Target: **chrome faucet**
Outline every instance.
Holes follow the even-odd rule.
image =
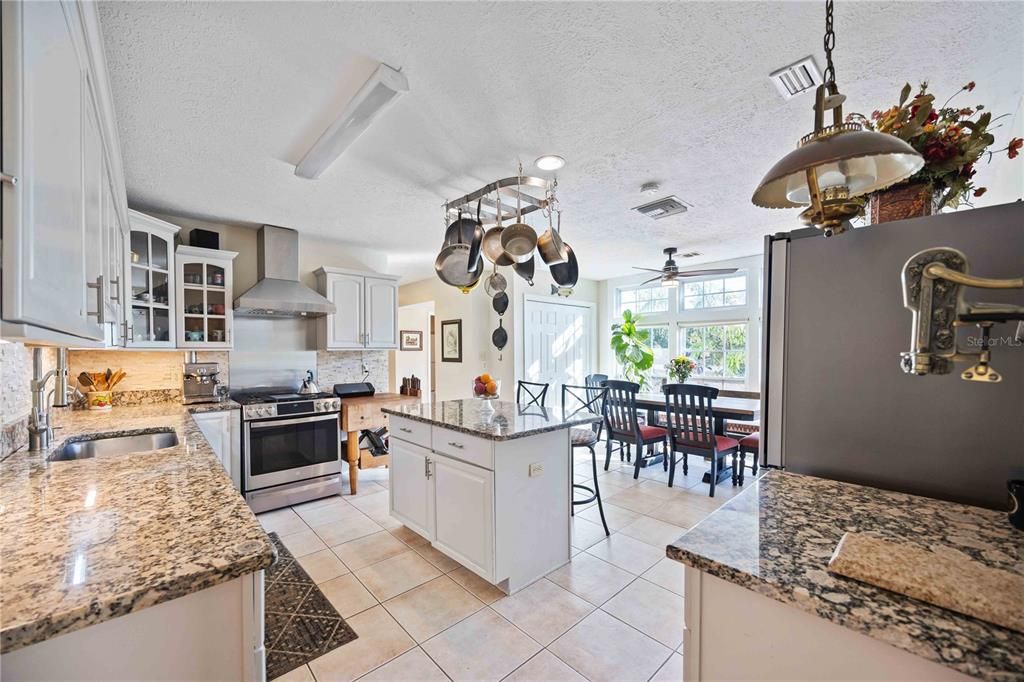
[[[29,449],[35,451],[48,449],[53,438],[52,407],[66,407],[72,401],[81,397],[80,391],[75,386],[69,386],[68,371],[67,348],[58,348],[56,368],[43,373],[43,349],[37,346],[33,351],[33,377],[31,382],[32,408],[29,423]],[[55,378],[54,386],[47,394],[46,385],[51,377]]]

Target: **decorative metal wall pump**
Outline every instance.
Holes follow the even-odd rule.
[[[951,373],[954,361],[975,363],[961,373],[961,379],[989,383],[1002,382],[1002,375],[990,366],[990,332],[993,324],[1017,321],[1014,344],[1024,344],[1024,306],[1008,304],[970,303],[964,301],[963,287],[991,289],[1024,289],[1024,277],[1012,279],[990,279],[970,275],[966,254],[956,249],[945,247],[936,247],[917,252],[905,264],[902,271],[904,306],[912,312],[912,342],[910,351],[901,353],[901,367],[905,373],[918,375]],[[957,345],[957,327],[975,325],[981,330],[980,351],[963,352]]]
[[[849,228],[850,220],[864,211],[865,196],[909,178],[924,166],[924,158],[907,143],[895,136],[863,129],[859,123],[843,121],[843,103],[846,97],[838,91],[832,57],[835,40],[833,25],[833,0],[826,0],[826,16],[824,46],[827,64],[822,83],[816,90],[814,131],[800,139],[797,149],[785,156],[767,172],[752,196],[752,203],[763,208],[784,208],[808,206],[800,215],[804,223],[821,229],[827,237]],[[831,109],[832,125],[825,125],[825,115]]]
[[[483,278],[487,294],[493,298],[504,298],[503,302],[495,302],[495,309],[507,307],[507,278],[498,271],[499,267],[510,267],[532,287],[537,256],[549,267],[560,297],[571,295],[578,280],[578,264],[572,248],[561,239],[561,212],[557,207],[557,181],[522,175],[521,163],[517,175],[492,182],[471,193],[444,203],[447,236],[435,264],[436,273],[442,281],[467,293]],[[466,220],[462,215],[475,201],[481,236],[476,233],[464,236],[462,231],[452,228]],[[538,237],[535,230],[523,222],[523,216],[541,210],[548,223],[547,229]],[[492,274],[486,275],[471,254],[477,251],[493,265]],[[517,210],[506,213],[505,205],[511,207],[513,198]]]

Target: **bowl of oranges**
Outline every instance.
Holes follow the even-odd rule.
[[[486,400],[493,400],[499,398],[501,384],[500,380],[493,378],[488,373],[484,373],[474,378],[473,393],[475,397]]]

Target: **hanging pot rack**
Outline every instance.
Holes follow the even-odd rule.
[[[551,180],[530,176],[513,176],[492,182],[468,194],[445,203],[446,212],[456,212],[479,200],[481,204],[481,211],[491,217],[491,223],[496,223],[499,210],[498,203],[489,197],[499,192],[509,199],[501,203],[502,221],[515,219],[517,213],[514,209],[517,199],[521,202],[523,215],[548,208],[550,200]],[[535,196],[536,192],[523,191],[531,188],[541,190],[541,196]],[[512,209],[506,213],[506,207]],[[485,222],[485,227],[490,225]]]

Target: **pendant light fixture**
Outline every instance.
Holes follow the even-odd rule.
[[[832,53],[835,43],[833,24],[833,0],[826,0],[826,20],[824,46],[827,64],[822,84],[815,90],[815,130],[801,139],[796,149],[777,162],[766,174],[752,196],[752,203],[763,208],[787,208],[808,206],[800,215],[804,223],[821,229],[826,236],[842,233],[849,225],[849,221],[862,212],[866,195],[897,183],[913,175],[924,166],[924,158],[907,143],[895,136],[863,129],[859,123],[843,121],[842,105],[845,99],[836,86]],[[832,125],[824,125],[827,110],[832,112]]]

